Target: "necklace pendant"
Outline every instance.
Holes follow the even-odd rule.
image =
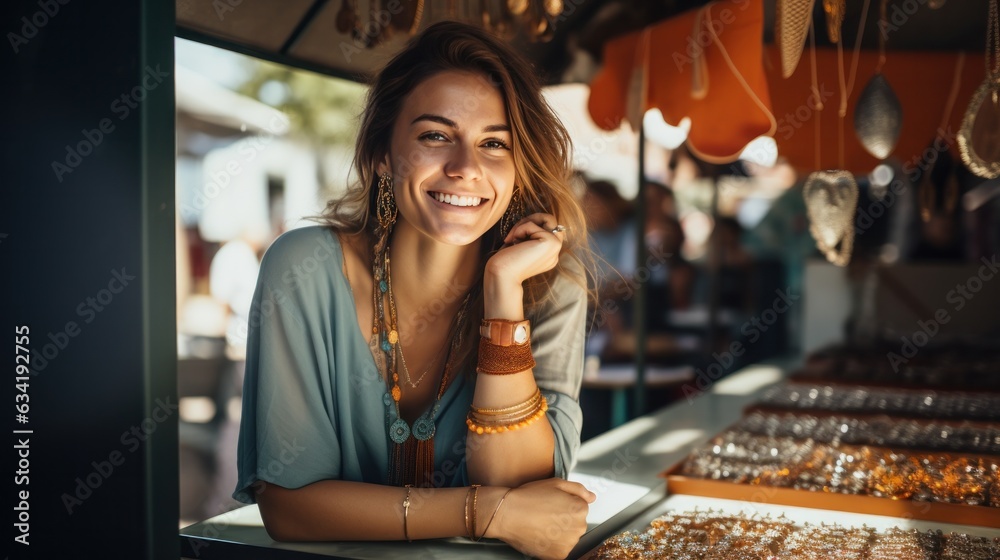
[[[406,422],[400,418],[397,418],[392,424],[389,431],[390,437],[395,444],[403,444],[408,438],[410,434],[410,429]]]
[[[389,331],[388,335],[388,339],[389,343],[395,345],[398,341],[398,332],[394,329],[393,329]]]
[[[382,340],[381,345],[381,349],[385,352],[390,352],[392,348],[391,347],[389,340],[386,338]]]
[[[383,294],[387,292],[388,290],[388,283],[384,280],[380,280],[379,284],[379,288],[380,290]]]
[[[392,398],[397,404],[401,398],[401,390],[398,384],[394,384],[391,390]]]
[[[434,413],[426,414],[420,416],[414,423],[412,429],[412,433],[417,440],[423,441],[428,440],[434,437],[435,434]]]

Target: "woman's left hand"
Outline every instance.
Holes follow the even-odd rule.
[[[513,226],[504,241],[503,247],[488,260],[486,267],[486,277],[506,285],[519,285],[525,280],[554,268],[558,262],[561,249],[566,234],[562,231],[556,231],[558,222],[555,216],[545,213],[535,213],[524,218]]]

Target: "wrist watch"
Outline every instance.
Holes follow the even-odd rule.
[[[480,328],[480,335],[490,343],[494,345],[505,347],[515,345],[521,346],[527,343],[530,339],[530,320],[515,321],[499,319],[483,319]]]

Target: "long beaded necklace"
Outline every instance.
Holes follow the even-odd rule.
[[[385,354],[387,392],[382,396],[386,409],[386,425],[391,443],[388,479],[388,484],[395,485],[433,486],[435,419],[440,407],[440,402],[451,376],[451,358],[454,352],[461,344],[461,335],[465,321],[469,294],[465,297],[455,318],[454,331],[443,368],[440,385],[432,406],[413,422],[412,428],[401,416],[399,403],[402,393],[399,382],[396,346],[399,342],[398,328],[395,306],[390,304],[389,326],[386,328],[385,298],[391,296],[390,261],[386,242],[382,255],[376,255],[373,261],[373,304],[374,308],[373,335],[378,337],[380,348]]]

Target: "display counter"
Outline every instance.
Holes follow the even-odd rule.
[[[588,514],[588,530],[570,557],[586,557],[605,539],[624,530],[640,530],[665,511],[713,508],[729,512],[754,512],[784,514],[796,522],[834,521],[880,527],[900,527],[962,532],[983,536],[1000,537],[1000,530],[877,516],[870,516],[683,495],[667,496],[664,479],[659,476],[666,468],[683,460],[694,446],[702,444],[740,418],[745,407],[759,399],[765,390],[783,379],[790,370],[799,363],[799,359],[783,359],[747,367],[702,390],[707,381],[696,377],[683,391],[684,399],[654,413],[638,418],[588,441],[582,447],[570,478],[584,484],[599,496]],[[264,529],[256,506],[246,506],[181,529],[182,554],[185,558],[212,559],[253,558],[455,558],[520,558],[524,557],[500,541],[473,543],[461,538],[413,542],[279,543],[269,538]]]

